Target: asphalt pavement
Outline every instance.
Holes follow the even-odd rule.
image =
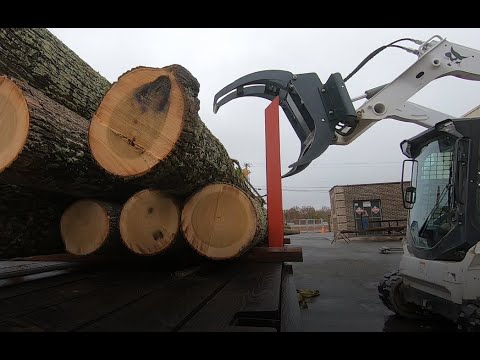
[[[300,263],[293,263],[294,278],[297,289],[314,289],[320,292],[320,296],[309,299],[308,308],[301,310],[301,327],[302,331],[355,332],[412,331],[455,331],[455,326],[449,322],[416,321],[401,319],[383,305],[377,294],[377,286],[383,279],[384,274],[397,270],[402,252],[394,252],[382,255],[378,249],[383,246],[398,247],[402,245],[400,241],[372,239],[357,239],[348,244],[342,240],[338,240],[332,244],[333,233],[302,233],[297,235],[289,235],[292,245],[302,246],[303,250],[304,261]]]

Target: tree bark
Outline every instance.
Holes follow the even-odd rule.
[[[122,75],[106,94],[90,124],[89,133],[89,144],[94,158],[108,173],[117,175],[143,187],[155,187],[181,198],[187,197],[210,183],[219,182],[234,184],[254,197],[241,172],[235,170],[232,160],[221,143],[208,129],[199,117],[198,82],[189,71],[179,65],[172,65],[160,69],[144,67],[135,68]]]
[[[98,107],[104,95],[110,86],[110,82],[94,70],[47,29],[39,28],[0,28],[0,74],[9,75],[25,81],[62,105],[90,120]]]
[[[170,196],[159,190],[145,189],[132,196],[124,205],[121,212],[120,223],[120,229],[121,237],[123,242],[129,250],[136,254],[143,255],[156,255],[162,253],[178,254],[186,245],[179,229],[181,211],[181,207],[180,203]]]
[[[13,185],[0,184],[0,258],[5,258],[60,253],[64,251],[59,228],[60,217],[65,209],[74,199],[70,197],[47,192],[43,192]]]
[[[212,184],[203,188],[189,199],[183,208],[181,222],[182,231],[187,241],[198,253],[208,258],[218,260],[232,259],[240,256],[257,244],[265,241],[267,233],[267,219],[266,212],[259,200],[251,197],[239,188],[229,184]]]
[[[60,229],[62,238],[67,252],[74,255],[110,254],[127,253],[120,240],[119,221],[121,206],[118,204],[105,202],[92,199],[83,199],[75,202],[63,212],[60,222]]]
[[[0,76],[0,136],[0,182],[20,185],[44,190],[69,194],[79,197],[97,197],[107,199],[126,199],[140,189],[130,184],[126,184],[121,178],[114,178],[99,168],[89,152],[87,141],[88,131],[88,122],[82,117],[60,105],[29,85],[21,81]]]

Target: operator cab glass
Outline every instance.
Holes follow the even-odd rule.
[[[416,248],[429,249],[435,247],[444,236],[452,229],[453,201],[453,170],[454,164],[453,157],[456,138],[446,135],[441,138],[431,142],[424,147],[416,159],[418,162],[416,178],[416,200],[410,212],[409,220],[410,224],[410,233],[413,244]]]
[[[477,224],[479,224],[480,226],[480,158],[477,165],[477,172],[476,191],[476,195],[475,197],[476,201],[475,205],[476,212],[476,216]]]
[[[409,159],[403,163],[412,162],[412,182],[407,188],[402,174],[402,191],[406,197],[410,188],[415,195],[412,201],[406,201],[410,210],[406,236],[408,251],[418,258],[434,260],[461,261],[467,253],[480,240],[480,177],[479,170],[480,148],[479,144],[480,126],[480,118],[460,118],[446,120],[400,144],[402,151]]]

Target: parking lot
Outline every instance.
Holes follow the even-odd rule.
[[[382,280],[384,274],[398,269],[401,256],[400,252],[395,253],[381,254],[379,248],[383,246],[401,247],[400,241],[388,241],[363,239],[355,240],[347,244],[344,240],[339,240],[331,244],[333,233],[302,233],[297,235],[289,235],[292,245],[302,246],[303,250],[304,261],[293,265],[296,289],[317,289],[320,293],[319,297],[311,298],[307,309],[301,309],[303,331],[375,332],[390,331],[454,331],[456,326],[448,322],[415,321],[400,319],[384,306],[377,295],[377,286]]]

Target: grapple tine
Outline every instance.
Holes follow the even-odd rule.
[[[235,90],[238,92],[239,88],[246,90],[245,86],[258,84],[265,85],[273,85],[279,88],[286,89],[288,82],[292,80],[294,76],[291,72],[280,70],[266,70],[249,74],[238,79],[222,89],[214,96],[213,110],[215,114],[222,105],[229,101],[223,101],[219,105],[219,99]],[[240,96],[236,96],[229,99],[231,100]],[[249,95],[252,96],[260,96],[258,95]]]
[[[298,167],[296,166],[290,169],[286,174],[282,175],[282,178],[285,178],[296,174],[304,170],[309,164],[305,164]],[[299,158],[301,158],[304,153],[307,149],[307,148],[304,141],[301,144],[301,148]]]
[[[266,93],[265,85],[259,85],[257,86],[250,86],[246,88],[240,87],[239,89],[238,87],[236,92],[232,92],[226,96],[224,96],[221,100],[214,104],[214,113],[216,113],[220,107],[232,100],[240,97],[251,96],[264,98],[271,101],[275,98],[276,94]]]
[[[309,136],[310,139],[308,143],[305,147],[305,151],[301,153],[299,159],[294,163],[288,166],[291,168],[294,168],[309,164],[315,159],[319,156],[328,148],[332,141],[332,134],[330,130],[329,126],[326,122],[319,119],[314,119],[315,128],[313,132]]]
[[[307,164],[292,168],[291,170],[286,173],[287,174],[282,175],[282,178],[285,178],[296,174],[304,170],[310,163],[307,163]]]

